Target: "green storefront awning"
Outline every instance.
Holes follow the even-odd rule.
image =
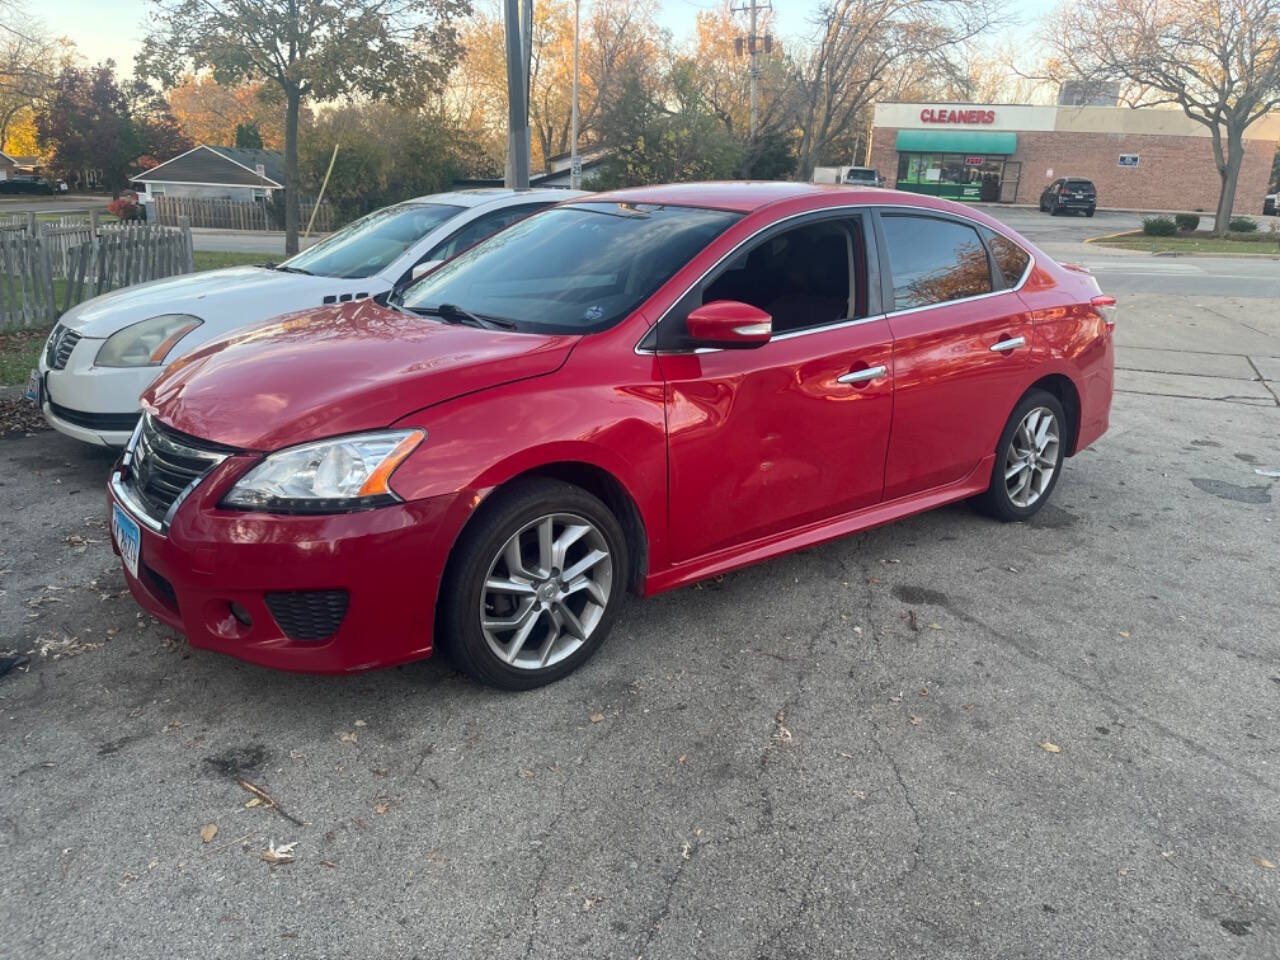
[[[958,153],[978,155],[1010,155],[1016,151],[1017,134],[1011,131],[929,130],[898,130],[896,146],[899,152]]]

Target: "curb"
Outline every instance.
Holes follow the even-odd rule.
[[[1280,252],[1253,252],[1183,251],[1177,250],[1145,251],[1126,246],[1113,246],[1114,249],[1160,257],[1192,257],[1196,258],[1280,260]],[[1087,238],[1081,242],[1088,244],[1107,246],[1107,240],[1124,239],[1140,239],[1146,235],[1133,231],[1121,232]]]

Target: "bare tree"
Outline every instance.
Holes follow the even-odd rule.
[[[849,126],[878,97],[899,63],[913,59],[924,60],[990,29],[998,21],[993,0],[833,0],[822,5],[813,21],[815,30],[810,51],[797,60],[795,80],[799,95],[802,136],[798,154],[800,176],[807,178],[832,139],[846,135]]]
[[[1043,40],[1053,54],[1045,73],[1054,79],[1112,80],[1122,82],[1122,99],[1132,107],[1177,104],[1190,119],[1208,128],[1221,185],[1215,220],[1215,235],[1226,234],[1244,154],[1244,131],[1280,103],[1280,0],[1076,0],[1061,7],[1043,30]]]
[[[41,23],[28,15],[22,6],[7,0],[0,0],[0,59],[0,149],[4,146],[10,132],[10,125],[19,114],[36,109],[47,95],[59,65],[60,55],[64,52],[63,44],[49,36]]]

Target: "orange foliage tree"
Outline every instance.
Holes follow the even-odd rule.
[[[284,106],[279,97],[273,97],[262,81],[252,81],[233,87],[218,83],[210,73],[186,74],[178,85],[168,90],[166,94],[170,109],[178,121],[183,133],[194,142],[231,147],[235,142],[236,128],[241,125],[254,125],[258,130],[267,149],[281,149],[284,141]]]

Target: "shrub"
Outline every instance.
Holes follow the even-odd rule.
[[[1181,213],[1175,215],[1174,219],[1178,230],[1188,232],[1194,231],[1199,227],[1200,217],[1196,214],[1187,214]]]
[[[131,191],[126,191],[121,193],[119,197],[111,202],[107,207],[108,211],[120,220],[133,220],[139,217],[139,206],[137,194]]]
[[[1232,232],[1245,233],[1254,233],[1257,229],[1257,223],[1252,219],[1241,217],[1233,218],[1229,221],[1229,228]]]
[[[1167,217],[1150,217],[1143,220],[1143,233],[1149,236],[1167,237],[1175,235],[1177,231],[1177,226],[1173,220]]]

